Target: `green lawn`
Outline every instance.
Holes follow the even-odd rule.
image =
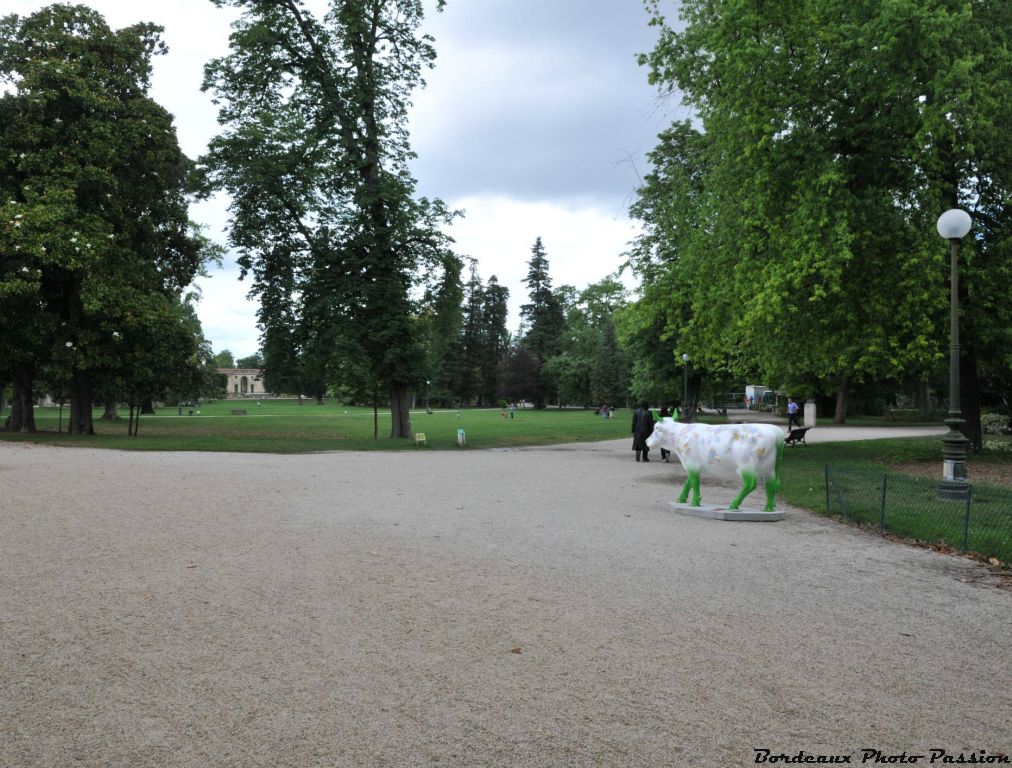
[[[119,449],[294,453],[337,450],[417,450],[414,440],[390,440],[390,411],[378,411],[378,439],[373,439],[374,419],[372,410],[328,403],[321,406],[312,401],[268,400],[262,401],[219,401],[196,408],[183,407],[181,417],[176,407],[161,408],[156,415],[141,417],[138,437],[127,437],[126,411],[117,422],[100,421],[101,409],[94,411],[96,436],[74,437],[59,433],[59,409],[41,408],[36,410],[37,436],[0,435],[0,439]],[[605,419],[587,410],[518,410],[514,419],[502,418],[500,409],[413,411],[412,430],[425,434],[429,449],[457,449],[457,429],[465,430],[466,448],[490,448],[604,440],[625,437],[630,431],[631,411],[620,411],[614,418]],[[233,409],[244,409],[247,415],[232,415]],[[65,430],[68,411],[64,408],[62,425]]]
[[[959,549],[965,544],[967,550],[986,557],[996,557],[1004,563],[1012,562],[1012,487],[974,480],[976,467],[978,477],[984,476],[984,465],[1012,478],[1012,450],[989,450],[968,457],[968,472],[973,488],[969,506],[963,501],[939,500],[937,493],[941,472],[941,440],[937,438],[906,438],[852,442],[814,444],[807,447],[792,447],[785,450],[783,498],[790,504],[822,512],[827,512],[826,466],[830,467],[831,482],[828,503],[831,513],[844,515],[852,521],[882,527],[886,530],[909,538]],[[895,472],[890,465],[922,464],[938,471],[936,476]],[[1010,445],[1010,439],[989,437],[986,443]]]
[[[818,443],[806,446],[790,446],[785,448],[783,497],[791,504],[812,509],[825,509],[825,469],[827,465],[855,466],[866,469],[885,471],[889,465],[916,462],[935,462],[941,470],[941,441],[936,438],[905,438],[829,443]]]
[[[939,437],[924,437],[813,444],[808,446],[793,446],[785,448],[784,474],[785,480],[783,494],[788,503],[814,509],[825,509],[825,466],[846,466],[874,472],[891,472],[890,465],[921,463],[936,468],[939,480],[941,476],[942,444]],[[1012,451],[988,450],[979,455],[969,454],[968,459],[968,472],[972,480],[974,467],[986,464],[1006,468],[1012,477]],[[987,442],[1011,443],[1012,439],[988,436]]]

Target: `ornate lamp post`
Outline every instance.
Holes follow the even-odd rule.
[[[943,438],[943,474],[938,493],[939,498],[956,500],[965,499],[969,488],[966,473],[966,445],[968,441],[959,429],[965,423],[961,416],[960,397],[958,304],[958,251],[962,238],[969,233],[972,223],[971,216],[959,209],[950,209],[940,216],[936,225],[939,235],[950,242],[950,376],[948,417],[944,423],[950,428]]]
[[[429,406],[429,390],[430,380],[426,380],[426,387],[425,404],[426,412],[431,414],[431,410]]]
[[[683,363],[683,388],[682,411],[681,415],[683,420],[687,421],[687,416],[686,416],[688,400],[687,391],[687,368],[689,360],[690,359],[687,353],[683,353],[681,356]]]

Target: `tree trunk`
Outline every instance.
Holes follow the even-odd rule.
[[[32,380],[35,371],[29,366],[16,368],[14,372],[12,392],[12,408],[5,424],[5,430],[9,432],[32,433],[37,432],[34,416]]]
[[[391,413],[392,419],[391,438],[411,438],[410,407],[410,400],[407,386],[400,384],[391,385]]]
[[[847,376],[843,376],[841,380],[837,391],[835,411],[833,420],[835,424],[845,424],[846,420],[847,401],[849,388],[849,380]]]
[[[102,420],[118,420],[119,418],[117,411],[117,403],[115,399],[108,399],[105,403],[105,409],[103,414],[101,417]]]
[[[974,359],[961,355],[960,362],[960,409],[964,423],[961,431],[970,442],[969,448],[975,452],[981,451],[983,446],[977,367]]]
[[[701,387],[702,377],[701,373],[694,372],[688,377],[687,384],[687,402],[683,404],[683,415],[686,423],[695,423],[697,418],[699,403],[699,394]]]
[[[75,371],[72,376],[70,384],[70,402],[71,410],[68,431],[70,435],[94,435],[92,409],[92,395],[90,375],[81,371]]]
[[[922,378],[918,383],[917,397],[918,415],[921,420],[929,420],[933,411],[928,381]]]
[[[147,397],[142,400],[139,413],[146,414],[155,415],[155,410],[153,404],[152,398]]]

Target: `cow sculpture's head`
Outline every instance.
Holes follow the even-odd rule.
[[[664,417],[655,423],[654,429],[646,443],[649,449],[663,448],[668,450],[672,450],[680,424],[670,417]]]

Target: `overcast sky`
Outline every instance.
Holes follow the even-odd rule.
[[[616,270],[636,229],[627,212],[657,133],[672,119],[678,105],[659,101],[635,55],[652,49],[657,32],[648,26],[642,0],[449,0],[443,13],[429,13],[423,30],[434,37],[438,58],[426,89],[415,94],[411,128],[419,192],[467,212],[451,229],[459,253],[477,258],[483,282],[493,274],[511,291],[509,327],[518,327],[520,305],[528,299],[523,281],[533,241],[540,235],[546,248],[553,285],[572,284],[580,288]],[[226,54],[233,10],[215,8],[209,0],[91,0],[85,3],[103,13],[113,28],[145,20],[162,25],[170,54],[156,59],[152,96],[174,114],[182,150],[196,159],[218,129],[209,96],[199,91],[205,61]],[[257,350],[256,304],[246,298],[250,282],[241,282],[232,256],[198,284],[203,294],[198,310],[205,334],[217,352],[228,348],[239,358]],[[192,214],[212,238],[224,243],[228,200],[220,197],[194,207]],[[35,0],[4,0],[2,13],[28,14],[48,4]]]

